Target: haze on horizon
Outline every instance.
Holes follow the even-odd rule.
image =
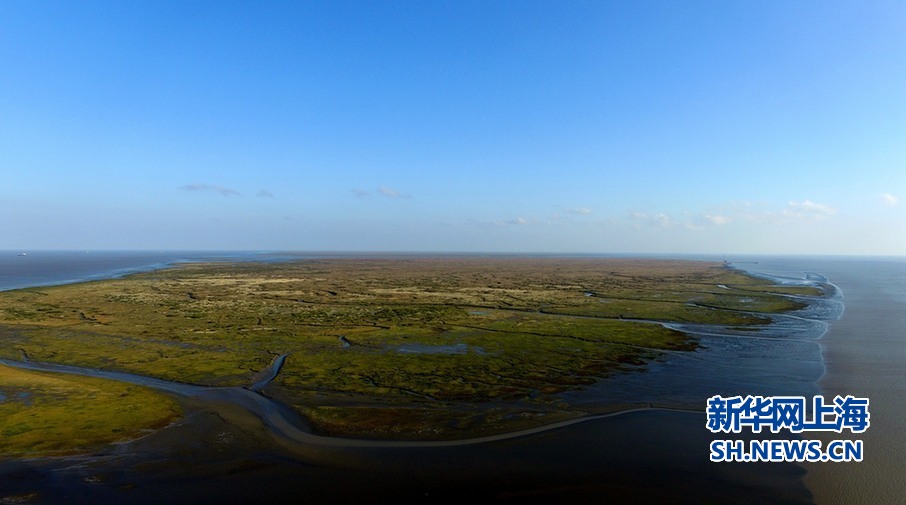
[[[395,1],[279,2],[36,2],[12,0],[0,6],[0,249],[132,249],[701,253],[906,255],[906,4],[895,1],[845,2],[438,2]]]

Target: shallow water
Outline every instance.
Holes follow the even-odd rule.
[[[395,352],[410,354],[468,354],[470,353],[485,354],[485,350],[480,347],[462,343],[447,345],[435,345],[411,343],[409,344],[403,344],[389,348]]]
[[[55,285],[118,277],[138,272],[162,268],[175,263],[186,261],[211,261],[249,258],[250,253],[169,251],[165,252],[131,251],[38,251],[28,252],[25,257],[14,251],[0,251],[0,291],[29,287]]]
[[[150,436],[111,453],[68,461],[54,460],[0,463],[0,498],[39,493],[30,503],[218,503],[258,503],[277,500],[295,502],[300,500],[328,503],[474,503],[602,503],[607,501],[642,503],[809,503],[809,494],[801,482],[802,470],[791,464],[710,464],[707,459],[707,438],[703,415],[678,412],[637,412],[511,440],[461,447],[431,448],[410,447],[308,448],[289,453],[274,445],[254,419],[200,411],[187,422],[165,431],[168,438]]]
[[[804,464],[808,471],[805,481],[817,504],[872,504],[901,503],[906,493],[906,481],[901,477],[906,469],[901,451],[906,445],[906,376],[903,366],[906,362],[906,257],[828,257],[816,258],[794,257],[738,258],[737,261],[749,261],[744,268],[783,278],[805,278],[825,282],[829,279],[837,286],[842,304],[838,317],[828,317],[829,329],[818,341],[825,373],[818,379],[818,391],[828,399],[838,394],[870,398],[871,427],[863,434],[855,437],[849,433],[811,434],[808,436],[826,441],[834,439],[862,439],[866,445],[863,462]],[[835,316],[835,309],[825,314]]]
[[[805,480],[819,504],[856,504],[901,503],[906,493],[906,482],[902,477],[906,467],[902,451],[906,444],[906,370],[906,259],[879,258],[870,260],[835,260],[816,263],[814,269],[833,279],[842,291],[846,309],[840,320],[834,322],[821,342],[827,372],[820,382],[822,393],[829,397],[848,394],[870,398],[871,426],[859,437],[832,435],[836,438],[861,438],[865,444],[865,455],[861,463],[807,465],[809,472]]]
[[[771,324],[756,329],[713,325],[679,324],[670,323],[665,326],[694,335],[700,347],[694,352],[656,352],[657,358],[633,372],[612,375],[585,389],[563,395],[573,404],[647,404],[676,406],[704,410],[706,400],[717,393],[724,396],[749,395],[771,396],[780,395],[811,396],[819,393],[818,382],[825,372],[819,340],[827,331],[829,322],[837,319],[843,313],[843,305],[838,289],[825,278],[811,274],[786,272],[782,277],[755,270],[753,264],[746,264],[744,269],[787,285],[819,286],[826,292],[824,297],[795,297],[809,304],[806,308],[790,313],[773,315]]]

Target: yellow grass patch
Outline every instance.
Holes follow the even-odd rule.
[[[136,438],[167,425],[180,415],[180,409],[175,400],[146,388],[102,379],[22,370],[0,365],[0,452],[0,456],[23,456],[32,457],[62,455],[89,451],[110,443]]]

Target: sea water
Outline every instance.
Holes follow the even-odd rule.
[[[831,282],[839,293],[833,297],[841,302],[839,314],[823,313],[829,328],[816,341],[824,372],[816,379],[816,390],[826,398],[849,395],[870,399],[870,427],[861,435],[828,433],[817,437],[826,440],[839,438],[862,439],[865,445],[862,462],[843,463],[814,463],[805,465],[808,471],[805,481],[817,504],[860,504],[901,503],[906,493],[906,481],[901,477],[906,468],[902,451],[906,446],[906,308],[906,257],[756,257],[735,259],[735,265],[748,271],[773,276],[779,279],[808,279]],[[790,379],[791,386],[806,376],[800,368]]]
[[[0,291],[30,287],[54,285],[121,277],[128,274],[158,269],[182,262],[227,261],[279,261],[294,258],[307,257],[303,254],[295,255],[281,253],[213,251],[25,251],[0,251]]]
[[[903,451],[906,446],[906,342],[906,258],[848,258],[815,260],[809,267],[833,280],[842,293],[845,311],[820,340],[826,373],[818,382],[823,395],[830,398],[838,394],[868,398],[870,402],[870,427],[859,437],[865,444],[863,461],[858,463],[818,463],[807,465],[806,483],[818,504],[860,504],[902,503],[906,492],[906,481],[901,477],[906,470]],[[829,434],[836,438],[844,438],[835,434]]]

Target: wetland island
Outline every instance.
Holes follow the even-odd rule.
[[[157,475],[176,460],[218,484],[222,475],[245,471],[251,461],[267,460],[268,475],[283,474],[286,461],[354,468],[349,451],[399,447],[406,450],[479,444],[556,430],[589,419],[640,410],[702,410],[704,405],[677,398],[601,394],[601,386],[628,376],[643,384],[650,369],[674,356],[696,356],[707,344],[685,328],[719,328],[741,335],[756,335],[774,322],[774,316],[799,310],[823,294],[819,286],[778,284],[717,262],[601,258],[408,256],[368,257],[269,262],[191,263],[116,279],[0,292],[0,460],[45,462],[43,468],[55,468],[82,457],[92,461],[80,483],[110,480],[116,487],[97,499],[115,501],[124,490],[137,488],[141,472]],[[41,499],[42,493],[23,484],[6,490],[27,501]],[[111,458],[126,458],[132,469],[128,475],[110,473]],[[29,469],[32,486],[47,482]]]

